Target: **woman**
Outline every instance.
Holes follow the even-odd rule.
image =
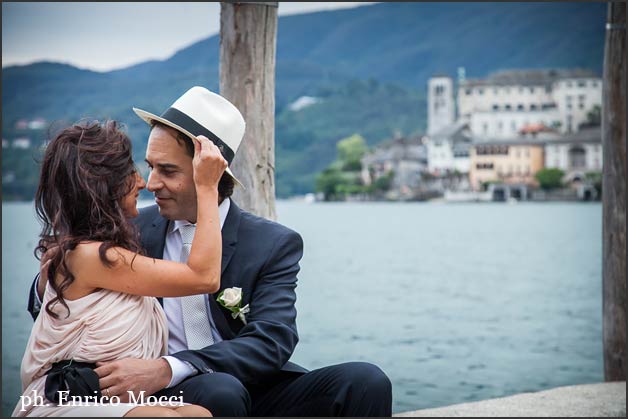
[[[44,391],[47,374],[55,363],[66,360],[93,363],[125,358],[157,358],[167,351],[167,325],[164,312],[154,296],[170,297],[217,292],[220,280],[221,242],[217,186],[227,164],[217,147],[205,137],[197,137],[193,162],[198,208],[196,231],[187,263],[158,260],[142,256],[137,232],[127,219],[137,215],[137,196],[146,183],[137,172],[132,160],[130,140],[112,120],[103,124],[92,122],[70,127],[59,133],[48,145],[43,159],[39,186],[36,196],[36,211],[44,226],[37,251],[40,256],[54,246],[58,251],[49,252],[48,282],[44,296],[42,310],[33,327],[22,362],[21,372],[23,395],[12,415],[21,416],[90,416],[96,413],[103,416],[212,416],[205,408],[192,405],[174,407],[152,406],[113,402],[102,406],[59,406],[45,400]],[[44,406],[34,406],[38,396],[48,403]]]

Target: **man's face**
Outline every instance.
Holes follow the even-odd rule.
[[[193,177],[192,157],[187,154],[185,146],[176,140],[177,131],[156,125],[151,131],[148,142],[145,159],[151,170],[148,180],[147,189],[154,193],[159,210],[162,216],[171,220],[187,220],[196,223],[197,208],[196,193]]]

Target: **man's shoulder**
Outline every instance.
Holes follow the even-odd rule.
[[[155,204],[145,207],[139,209],[139,215],[132,220],[135,224],[139,226],[140,228],[148,224],[153,222],[159,215],[159,207]]]
[[[262,235],[268,238],[272,238],[296,236],[300,237],[299,233],[284,225],[272,220],[258,216],[244,210],[240,209],[241,214],[240,221],[240,228],[242,232],[258,235]]]

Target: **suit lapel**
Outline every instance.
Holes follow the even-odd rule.
[[[217,328],[224,339],[233,339],[235,335],[228,322],[227,318],[230,314],[222,309],[216,301],[216,299],[222,290],[231,286],[228,282],[228,278],[225,277],[224,273],[236,249],[239,226],[240,225],[241,211],[233,201],[230,202],[230,207],[222,229],[222,244],[221,279],[221,286],[218,292],[209,296],[209,304],[213,318]]]
[[[163,259],[163,254],[165,246],[166,236],[169,221],[158,214],[146,228],[141,233],[141,240],[147,256],[159,259]]]
[[[233,201],[231,201],[229,211],[226,218],[221,232],[222,234],[222,252],[221,275],[224,274],[225,270],[229,263],[234,253],[236,248],[241,215],[241,211]]]
[[[158,259],[163,259],[163,254],[165,246],[166,236],[169,220],[165,219],[161,215],[157,214],[155,218],[141,232],[141,240],[147,256]],[[159,297],[157,298],[159,302],[163,307],[163,298]]]

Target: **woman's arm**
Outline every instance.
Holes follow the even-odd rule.
[[[68,254],[69,266],[81,288],[88,289],[103,288],[138,295],[171,297],[216,292],[219,288],[222,251],[222,245],[218,207],[218,184],[227,165],[218,148],[205,137],[199,136],[195,146],[195,154],[193,160],[194,176],[197,198],[197,220],[195,233],[188,261],[184,263],[155,259],[139,255],[126,249],[115,247],[108,250],[105,256],[114,263],[109,267],[102,263],[99,256],[100,242],[84,243]]]

